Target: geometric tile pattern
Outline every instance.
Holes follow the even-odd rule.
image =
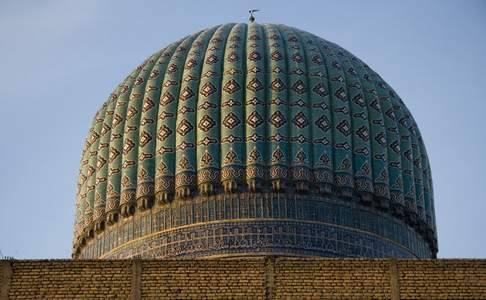
[[[306,32],[282,25],[252,24],[227,24],[203,30],[168,46],[150,57],[126,77],[97,112],[90,129],[83,149],[76,194],[75,246],[79,247],[86,237],[90,238],[103,231],[110,224],[152,206],[154,202],[162,204],[198,196],[231,194],[236,191],[265,189],[272,192],[296,191],[305,195],[326,193],[345,198],[358,196],[359,200],[377,206],[407,222],[428,240],[432,248],[436,249],[436,233],[433,194],[430,166],[420,132],[408,109],[391,87],[363,62],[339,46]]]

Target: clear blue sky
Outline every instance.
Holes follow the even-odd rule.
[[[308,31],[340,45],[365,61],[397,91],[412,112],[422,132],[431,162],[434,184],[440,257],[486,257],[486,1],[209,1],[94,1],[15,1],[1,0],[0,6],[0,250],[6,255],[18,258],[61,258],[70,256],[75,197],[75,189],[82,145],[93,115],[115,87],[134,67],[155,51],[186,35],[217,24],[232,22],[246,22],[248,8],[262,9],[256,19],[262,23],[282,23]]]

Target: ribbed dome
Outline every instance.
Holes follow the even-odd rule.
[[[313,204],[304,205],[300,215],[296,203],[336,203],[354,210],[349,227],[368,231],[403,245],[416,257],[433,257],[437,251],[431,174],[425,148],[415,121],[401,100],[385,82],[363,62],[341,47],[301,30],[281,25],[246,24],[228,24],[207,29],[182,39],[157,52],[138,67],[122,82],[96,114],[83,151],[77,194],[74,252],[76,257],[99,257],[136,238],[185,226],[225,220],[293,220],[329,223],[341,226],[339,218],[320,220]],[[166,226],[154,229],[155,211],[178,210]],[[276,214],[280,200],[269,200],[269,207],[249,201],[245,209],[243,199],[252,198],[284,199],[284,213]],[[379,223],[363,229],[358,225],[361,211],[376,215]],[[206,219],[199,216],[206,214],[203,207],[198,213],[197,202],[214,199],[214,216],[209,205]],[[133,234],[124,234],[115,241],[109,242],[109,235],[131,230],[132,225]],[[403,225],[407,233],[387,236],[387,231],[398,231]],[[418,240],[413,247],[404,241],[412,235]],[[384,220],[395,222],[391,229],[383,229]],[[295,200],[294,214],[287,205],[291,198]],[[124,256],[138,255],[136,251],[129,250]],[[193,207],[182,215],[182,207]],[[227,199],[237,199],[229,205]],[[345,252],[342,256],[355,256]]]

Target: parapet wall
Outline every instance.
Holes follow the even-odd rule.
[[[486,299],[486,260],[422,260],[293,258],[268,256],[264,257],[227,259],[168,260],[0,260],[0,299],[191,299],[394,299]]]

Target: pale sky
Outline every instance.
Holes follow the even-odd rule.
[[[261,9],[256,18],[259,23],[281,23],[313,33],[345,48],[367,63],[394,88],[412,112],[421,130],[431,162],[439,240],[439,257],[486,257],[486,61],[486,1],[283,1],[122,1],[118,0],[48,1],[30,1],[0,0],[0,251],[5,255],[17,258],[70,258],[75,199],[75,188],[82,146],[92,118],[97,110],[122,79],[149,55],[184,36],[210,26],[232,22],[246,22],[249,8]]]

